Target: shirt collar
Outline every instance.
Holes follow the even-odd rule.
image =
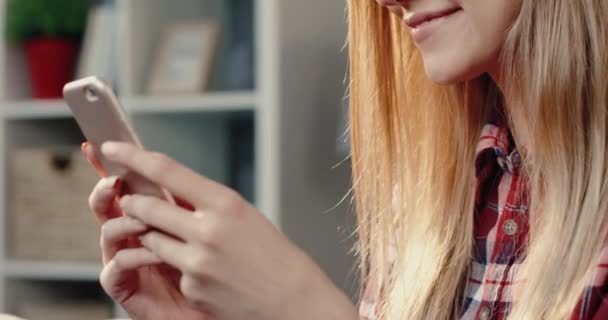
[[[493,108],[489,114],[483,127],[481,133],[476,149],[475,162],[477,175],[482,167],[490,163],[499,165],[504,170],[511,173],[517,172],[521,165],[521,158],[506,120],[503,113],[498,108]]]

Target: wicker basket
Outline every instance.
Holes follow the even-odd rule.
[[[23,149],[12,152],[10,156],[11,174],[9,189],[8,245],[9,253],[12,258],[58,262],[99,262],[99,239],[100,229],[88,207],[88,196],[98,178],[78,149],[73,147],[55,147],[44,149]]]

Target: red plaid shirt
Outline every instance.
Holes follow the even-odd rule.
[[[475,164],[476,172],[476,199],[474,217],[474,247],[461,319],[500,320],[506,319],[510,311],[513,285],[516,273],[525,255],[529,227],[528,222],[528,185],[524,177],[520,173],[521,158],[508,128],[499,112],[492,113],[483,128],[476,150]],[[593,320],[608,319],[608,302],[603,302],[608,293],[608,249],[601,254],[596,270],[570,320]],[[369,287],[361,298],[360,307],[361,320],[378,320],[376,306],[373,295],[376,291]]]

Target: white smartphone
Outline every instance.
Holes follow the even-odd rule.
[[[116,96],[109,85],[98,77],[93,76],[71,82],[65,85],[63,89],[64,99],[71,110],[76,121],[88,142],[93,145],[97,159],[105,175],[114,176],[121,176],[126,182],[130,192],[156,196],[174,203],[173,197],[164,189],[153,184],[146,179],[129,171],[125,168],[106,159],[100,151],[101,145],[107,141],[117,141],[131,143],[143,149],[143,145],[134,130],[130,118],[125,110],[120,104]]]

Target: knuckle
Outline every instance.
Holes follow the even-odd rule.
[[[183,276],[180,281],[180,291],[186,300],[188,304],[197,309],[202,310],[209,310],[210,306],[207,299],[204,287],[195,279],[187,276]]]
[[[220,197],[219,202],[219,210],[223,213],[233,214],[237,214],[241,213],[244,208],[245,201],[235,190],[229,189]]]
[[[131,210],[137,213],[141,214],[145,214],[150,210],[151,206],[151,202],[149,198],[142,196],[138,195],[135,195],[131,196],[129,201],[131,208]]]
[[[198,286],[193,278],[186,276],[182,276],[182,277],[180,281],[180,289],[185,298],[192,298],[197,295],[198,290]]]
[[[202,298],[200,298],[200,292],[198,296],[191,298],[186,297],[186,299],[187,303],[195,309],[202,310],[210,310],[210,307],[208,303]]]
[[[114,218],[107,221],[101,225],[100,240],[103,248],[105,244],[118,242],[123,240],[129,235],[134,233],[133,229],[134,219],[130,217],[124,216],[122,217]]]
[[[134,209],[133,206],[133,198],[136,196],[134,195],[127,195],[121,198],[119,204],[122,210],[126,212],[130,212]]]
[[[101,213],[103,205],[100,201],[98,194],[99,194],[97,189],[94,189],[90,194],[88,198],[88,205],[91,211],[98,213]]]
[[[110,294],[111,292],[112,285],[109,278],[108,273],[110,272],[108,266],[104,266],[100,274],[99,279],[100,284],[106,293]]]
[[[94,192],[91,192],[88,198],[88,205],[90,209],[90,210],[95,211],[95,207],[96,201],[94,194]]]
[[[151,160],[150,165],[150,170],[151,174],[158,177],[163,176],[172,172],[175,171],[175,164],[172,159],[171,159],[166,155],[162,153],[157,152],[153,152],[150,156]]]
[[[199,232],[198,235],[199,241],[204,245],[213,248],[217,249],[222,242],[223,232],[222,227],[217,223],[213,223],[209,222],[204,229]]]
[[[106,237],[102,234],[104,233],[102,233],[99,240],[99,246],[102,251],[104,251],[106,248]]]
[[[101,225],[100,238],[100,246],[103,250],[105,247],[105,242],[109,240],[109,233],[108,228],[108,224],[107,222]]]
[[[153,162],[160,164],[167,163],[165,162],[169,159],[168,158],[164,153],[158,152],[151,152],[150,154],[150,158],[154,161]]]
[[[89,195],[88,200],[88,204],[90,209],[95,212],[99,212],[103,210],[107,207],[107,203],[102,202],[105,201],[111,200],[114,198],[105,199],[101,194],[106,194],[111,192],[110,188],[114,185],[110,182],[109,178],[101,178],[97,183]]]
[[[115,242],[117,237],[116,233],[119,222],[121,222],[122,218],[115,218],[107,221],[101,225],[100,236],[100,245],[103,250],[109,242]]]
[[[144,235],[143,239],[142,237],[144,244],[145,242],[145,247],[152,248],[157,248],[157,238],[158,236],[156,232],[149,232],[148,234]]]
[[[123,301],[129,297],[124,290],[121,289],[120,284],[115,281],[117,281],[116,277],[111,275],[115,272],[112,266],[108,264],[102,270],[99,276],[99,282],[103,290],[113,299],[122,304]]]
[[[203,250],[199,250],[197,253],[191,256],[186,262],[185,267],[185,271],[189,274],[197,277],[201,277],[205,275],[204,270],[208,269],[212,262],[212,258],[211,254]]]
[[[126,256],[124,251],[118,251],[113,258],[114,262],[114,266],[116,269],[117,270],[124,270],[125,268],[125,262]]]
[[[115,224],[114,219],[112,219],[107,221],[101,225],[101,236],[104,238],[108,238],[111,236],[112,230],[112,224]]]
[[[135,214],[139,216],[145,216],[149,210],[151,205],[150,203],[151,201],[146,197],[138,195],[130,195],[125,197],[121,201],[121,207],[126,213]]]

